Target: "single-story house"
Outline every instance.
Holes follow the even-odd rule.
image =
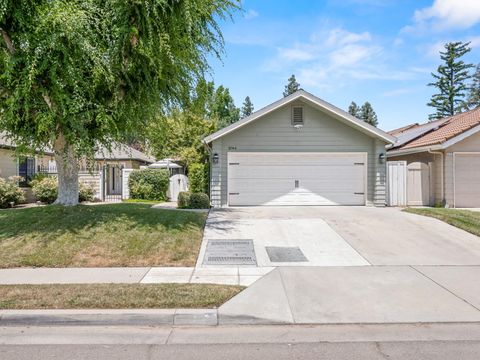
[[[480,107],[473,110],[423,124],[416,123],[392,131],[389,133],[397,138],[396,143],[388,147],[387,156],[389,161],[405,161],[409,170],[413,175],[409,177],[407,183],[408,205],[440,205],[450,207],[480,207]]]
[[[393,136],[354,117],[342,110],[303,90],[300,90],[205,138],[204,142],[209,149],[211,165],[211,202],[214,207],[252,205],[369,205],[384,206],[386,202],[386,169],[385,146],[396,142]]]

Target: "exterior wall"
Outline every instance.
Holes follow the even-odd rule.
[[[98,171],[94,173],[79,173],[79,183],[85,184],[85,185],[93,187],[94,190],[95,188],[95,198],[100,199],[101,199],[102,196],[101,191],[101,175]]]
[[[454,205],[454,159],[453,152],[480,152],[480,133],[477,133],[453,145],[445,150],[445,201],[448,206],[453,207]]]
[[[363,152],[368,154],[367,204],[385,206],[385,184],[386,164],[380,164],[378,158],[379,154],[385,151],[385,143],[378,141],[308,105],[302,102],[288,104],[237,130],[217,140],[213,141],[211,153],[219,156],[218,163],[211,162],[211,199],[213,206],[226,206],[228,198],[227,171],[227,153],[235,151],[240,152],[257,152],[261,151],[278,152]],[[291,106],[304,105],[304,128],[297,130],[291,126]]]
[[[8,149],[0,149],[0,177],[6,179],[12,176],[16,176],[18,173],[18,163],[13,151]]]

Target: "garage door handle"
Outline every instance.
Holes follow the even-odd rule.
[[[240,163],[236,162],[234,163],[229,163],[229,165],[240,165]]]
[[[355,195],[364,195],[364,192],[354,192]]]
[[[357,162],[355,163],[353,164],[355,165],[364,165],[364,163]]]
[[[238,191],[237,193],[229,193],[229,195],[239,195]]]

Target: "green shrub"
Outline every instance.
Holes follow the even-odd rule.
[[[53,203],[57,198],[58,192],[58,188],[57,177],[45,177],[41,179],[36,179],[31,181],[30,184],[35,197],[39,201],[49,204]]]
[[[206,185],[205,172],[205,165],[201,163],[192,163],[188,168],[189,188],[190,192],[194,193],[198,193],[205,192]]]
[[[177,203],[178,208],[188,208],[190,204],[190,198],[191,194],[192,193],[184,191],[186,192],[180,192],[178,196]]]
[[[79,201],[82,202],[87,201],[91,202],[94,201],[95,194],[95,190],[93,186],[82,183],[80,183],[79,186]]]
[[[10,203],[14,203],[15,205],[24,201],[25,199],[23,190],[19,188],[18,184],[18,180],[16,177],[12,177],[7,180],[0,178],[0,208],[6,208],[10,206]]]
[[[210,208],[210,201],[208,195],[204,193],[193,193],[190,195],[189,204],[189,208],[194,209],[206,209]]]
[[[129,184],[130,198],[135,199],[152,200],[165,201],[169,183],[169,171],[164,169],[144,169],[140,170],[136,170],[131,173],[129,177]]]

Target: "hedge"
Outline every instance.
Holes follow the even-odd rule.
[[[53,203],[57,199],[58,191],[58,182],[56,177],[50,176],[45,177],[38,177],[31,181],[30,180],[30,184],[36,200],[49,204]],[[94,200],[95,191],[93,187],[79,182],[79,202],[90,201]]]
[[[129,186],[130,198],[135,199],[152,200],[165,201],[167,198],[167,192],[169,184],[169,171],[165,169],[144,169],[140,170],[135,170],[130,174],[128,184]]]
[[[190,192],[195,193],[205,192],[206,183],[205,174],[205,165],[201,163],[194,163],[189,165],[188,169],[189,187]]]
[[[5,208],[9,207],[12,202],[15,206],[16,205],[24,201],[24,192],[19,188],[17,179],[11,178],[7,180],[0,178],[0,208]]]
[[[178,208],[187,209],[206,209],[210,208],[210,200],[207,194],[203,193],[180,192],[177,200],[178,204]]]

